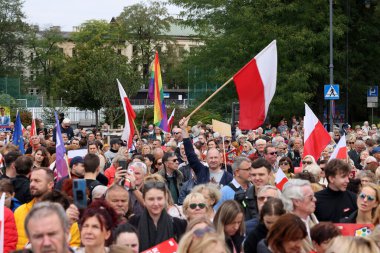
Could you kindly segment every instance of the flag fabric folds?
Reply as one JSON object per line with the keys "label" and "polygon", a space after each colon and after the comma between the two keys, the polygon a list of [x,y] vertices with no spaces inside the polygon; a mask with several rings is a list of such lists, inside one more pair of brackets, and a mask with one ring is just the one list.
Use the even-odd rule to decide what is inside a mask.
{"label": "flag fabric folds", "polygon": [[168,132],[168,125],[166,109],[164,98],[162,79],[159,60],[158,52],[156,51],[154,60],[151,65],[151,72],[149,90],[149,98],[154,101],[154,122],[153,122],[155,126],[159,126],[162,130]]}
{"label": "flag fabric folds", "polygon": [[305,108],[304,129],[304,142],[303,157],[309,155],[313,156],[315,160],[319,160],[321,153],[324,149],[331,141],[331,137],[322,124],[306,103],[305,104]]}
{"label": "flag fabric folds", "polygon": [[23,154],[25,153],[24,145],[23,132],[23,128],[20,117],[20,113],[18,112],[17,112],[14,129],[13,138],[13,144],[19,147],[20,152]]}
{"label": "flag fabric folds", "polygon": [[136,117],[136,115],[129,100],[125,91],[118,79],[117,78],[118,87],[123,107],[125,114],[125,122],[123,131],[121,139],[127,142],[128,149],[129,148],[131,148],[133,141],[133,137],[135,132],[134,125],[134,121]]}
{"label": "flag fabric folds", "polygon": [[275,180],[275,184],[277,188],[278,188],[281,192],[286,182],[288,182],[288,179],[285,174],[282,170],[283,169],[278,169],[277,173],[276,171]]}
{"label": "flag fabric folds", "polygon": [[170,131],[174,122],[175,108],[174,108],[168,120],[168,131]]}
{"label": "flag fabric folds", "polygon": [[56,161],[57,177],[57,181],[64,177],[68,176],[68,167],[65,155],[66,155],[66,150],[63,141],[61,131],[61,129],[58,117],[57,112],[54,112],[55,116],[56,124]]}
{"label": "flag fabric folds", "polygon": [[277,70],[277,50],[276,41],[274,40],[248,63],[233,76],[240,103],[239,126],[240,129],[245,130],[255,129],[263,124],[267,116],[270,103],[275,93],[276,88]]}
{"label": "flag fabric folds", "polygon": [[335,148],[329,159],[329,161],[332,159],[343,159],[346,161],[348,156],[347,151],[346,141],[346,137],[344,134],[340,139]]}

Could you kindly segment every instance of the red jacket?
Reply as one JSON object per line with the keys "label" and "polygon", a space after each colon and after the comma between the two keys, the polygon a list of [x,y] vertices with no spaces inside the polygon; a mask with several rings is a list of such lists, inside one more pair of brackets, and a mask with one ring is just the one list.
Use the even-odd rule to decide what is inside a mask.
{"label": "red jacket", "polygon": [[16,246],[18,239],[18,235],[17,231],[13,212],[8,208],[4,206],[4,253],[7,253],[16,250]]}
{"label": "red jacket", "polygon": [[107,185],[108,187],[112,185],[114,181],[116,171],[116,167],[115,169],[114,164],[112,164],[109,168],[105,170],[104,174],[108,179],[108,185]]}

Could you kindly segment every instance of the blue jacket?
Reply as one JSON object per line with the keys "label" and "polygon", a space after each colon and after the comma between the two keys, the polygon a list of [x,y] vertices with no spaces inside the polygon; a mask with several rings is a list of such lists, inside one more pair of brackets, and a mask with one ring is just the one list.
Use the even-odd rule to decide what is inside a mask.
{"label": "blue jacket", "polygon": [[[210,182],[210,174],[209,167],[205,166],[198,158],[193,148],[190,138],[184,138],[183,141],[184,146],[186,155],[190,166],[192,168],[196,175],[198,185],[199,184],[204,184]],[[228,184],[232,181],[233,177],[229,172],[225,171],[224,172],[219,184],[224,186]]]}

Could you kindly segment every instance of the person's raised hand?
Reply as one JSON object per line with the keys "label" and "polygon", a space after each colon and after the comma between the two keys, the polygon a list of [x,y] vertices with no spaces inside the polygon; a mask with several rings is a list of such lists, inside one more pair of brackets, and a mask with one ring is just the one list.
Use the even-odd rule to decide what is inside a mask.
{"label": "person's raised hand", "polygon": [[114,184],[119,184],[121,180],[125,179],[127,175],[127,171],[122,168],[123,167],[118,167],[116,170],[114,180]]}
{"label": "person's raised hand", "polygon": [[66,214],[69,219],[70,226],[71,225],[74,223],[79,221],[79,217],[80,213],[77,207],[73,204],[71,204],[66,211]]}

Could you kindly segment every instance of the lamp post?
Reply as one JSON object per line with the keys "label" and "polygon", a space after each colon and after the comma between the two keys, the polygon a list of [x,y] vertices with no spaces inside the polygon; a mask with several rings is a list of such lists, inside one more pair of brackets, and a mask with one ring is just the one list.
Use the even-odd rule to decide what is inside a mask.
{"label": "lamp post", "polygon": [[[329,66],[330,72],[330,85],[334,84],[333,83],[333,72],[334,68],[333,61],[333,0],[329,0],[330,6],[330,62]],[[329,123],[330,127],[330,131],[333,131],[333,113],[334,105],[333,107],[334,100],[330,100],[330,119]]]}

